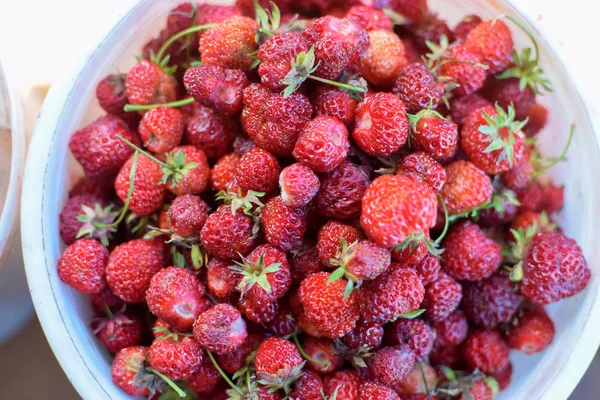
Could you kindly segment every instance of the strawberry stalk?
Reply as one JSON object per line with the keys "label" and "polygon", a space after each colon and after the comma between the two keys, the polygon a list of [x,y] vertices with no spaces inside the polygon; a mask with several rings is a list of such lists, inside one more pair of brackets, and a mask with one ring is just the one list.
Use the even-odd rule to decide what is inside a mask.
{"label": "strawberry stalk", "polygon": [[159,60],[163,59],[165,53],[170,46],[177,40],[181,38],[189,35],[193,33],[212,28],[218,25],[216,24],[204,24],[206,25],[193,26],[189,28],[183,30],[179,32],[172,36],[164,43],[156,54],[156,59]]}
{"label": "strawberry stalk", "polygon": [[301,355],[308,361],[315,364],[323,366],[325,368],[329,368],[330,365],[329,362],[320,361],[313,358],[305,352],[305,351],[299,341],[297,333],[293,333],[291,337],[296,345]]}
{"label": "strawberry stalk", "polygon": [[227,383],[227,384],[239,394],[244,397],[245,395],[243,391],[236,385],[235,385],[227,375],[221,368],[215,359],[213,354],[207,349],[206,348],[206,353],[207,353],[211,361],[221,376]]}
{"label": "strawberry stalk", "polygon": [[138,105],[126,104],[124,107],[124,111],[145,111],[153,109],[159,107],[167,107],[174,108],[183,106],[194,103],[194,98],[191,97],[172,102],[156,104],[142,105]]}
{"label": "strawberry stalk", "polygon": [[[575,127],[573,123],[570,127],[570,129],[567,143],[561,153],[558,157],[548,158],[539,158],[535,160],[535,169],[537,170],[535,176],[539,175],[542,171],[546,170],[554,166],[560,162],[566,160],[566,154],[569,149],[573,139]],[[542,163],[547,162],[547,165]]]}
{"label": "strawberry stalk", "polygon": [[182,398],[187,396],[185,392],[181,389],[169,378],[160,372],[153,368],[149,367],[147,370],[152,373],[158,376],[178,394]]}

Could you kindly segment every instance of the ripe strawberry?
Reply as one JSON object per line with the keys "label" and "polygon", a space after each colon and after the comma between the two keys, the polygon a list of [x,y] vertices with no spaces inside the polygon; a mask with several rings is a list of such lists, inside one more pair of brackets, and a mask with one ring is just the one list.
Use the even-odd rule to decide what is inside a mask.
{"label": "ripe strawberry", "polygon": [[314,46],[314,51],[316,62],[318,68],[313,74],[318,77],[328,79],[335,79],[345,70],[356,65],[367,49],[369,42],[369,38],[366,32],[358,25],[347,19],[342,19],[331,16],[325,16],[317,19],[310,20],[307,24],[302,34],[310,46]]}
{"label": "ripe strawberry", "polygon": [[277,311],[273,319],[265,324],[267,331],[272,334],[276,336],[283,336],[292,334],[297,331],[296,320],[291,309],[287,303],[287,299],[283,299],[277,310]]}
{"label": "ripe strawberry", "polygon": [[528,124],[523,129],[527,136],[530,137],[537,135],[546,125],[548,121],[548,110],[543,106],[537,103],[528,110],[525,116],[528,120]]}
{"label": "ripe strawberry", "polygon": [[455,151],[458,141],[458,127],[453,121],[447,120],[438,113],[428,110],[424,110],[413,116],[408,116],[411,123],[410,142],[412,146],[425,152],[434,157],[439,158],[448,157]]}
{"label": "ripe strawberry", "polygon": [[235,153],[230,153],[220,158],[211,170],[210,179],[211,187],[216,191],[228,190],[237,191],[238,187],[235,177],[235,171],[241,157]]}
{"label": "ripe strawberry", "polygon": [[235,290],[239,278],[237,273],[229,268],[231,263],[215,258],[211,258],[207,265],[207,287],[210,293],[219,301],[224,301],[231,298],[231,296],[235,294],[236,290]]}
{"label": "ripe strawberry", "polygon": [[498,268],[503,259],[500,246],[496,243],[483,232],[477,224],[467,220],[453,226],[451,230],[444,240],[443,247],[446,249],[442,255],[443,270],[456,279],[461,280],[478,281],[484,278],[491,276]]}
{"label": "ripe strawberry", "polygon": [[450,114],[454,122],[461,126],[463,125],[468,115],[480,108],[493,105],[489,101],[477,93],[473,93],[468,95],[459,97],[453,97],[450,101]]}
{"label": "ripe strawberry", "polygon": [[267,383],[267,387],[274,389],[284,388],[286,392],[289,392],[293,383],[301,376],[304,363],[302,356],[294,344],[286,339],[271,337],[261,342],[256,353],[254,362],[257,375],[263,382]]}
{"label": "ripe strawberry", "polygon": [[256,145],[252,139],[244,133],[239,133],[234,140],[233,148],[235,153],[241,156],[250,150],[256,147]]}
{"label": "ripe strawberry", "polygon": [[393,31],[382,29],[368,31],[369,40],[370,44],[359,63],[359,70],[362,76],[371,84],[384,87],[390,87],[393,85],[401,71],[407,64],[404,47],[399,37]]}
{"label": "ripe strawberry", "polygon": [[234,307],[228,304],[218,304],[199,314],[195,322],[193,328],[194,337],[199,344],[208,350],[217,354],[223,354],[234,350],[242,345],[247,336],[246,324],[238,310]]}
{"label": "ripe strawberry", "polygon": [[150,366],[173,380],[182,380],[190,377],[197,372],[205,356],[202,347],[191,337],[179,334],[172,334],[163,339],[158,338],[153,341],[148,351],[148,358]]}
{"label": "ripe strawberry", "polygon": [[379,0],[374,3],[374,8],[379,8],[388,7],[393,10],[409,19],[413,24],[418,25],[422,24],[430,12],[429,11],[426,0]]}
{"label": "ripe strawberry", "polygon": [[437,367],[444,366],[448,366],[452,368],[458,366],[463,366],[461,351],[460,347],[458,346],[443,347],[435,346],[430,355],[430,361],[432,365]]}
{"label": "ripe strawberry", "polygon": [[504,390],[510,385],[513,371],[512,365],[509,361],[509,364],[505,367],[499,371],[493,374],[492,376],[498,384],[500,391]]}
{"label": "ripe strawberry", "polygon": [[552,321],[545,312],[542,307],[533,307],[533,310],[528,310],[516,320],[516,324],[509,325],[506,340],[510,347],[528,354],[538,353],[548,347],[554,339],[555,331],[554,325]]}
{"label": "ripe strawberry", "polygon": [[216,27],[206,30],[202,35],[199,42],[199,51],[202,56],[202,62],[207,65],[212,65],[227,69],[237,69],[245,71],[249,69],[255,57],[253,54],[257,49],[257,45],[255,41],[255,30],[258,29],[258,24],[252,19],[245,17],[237,16],[233,16],[216,25]]}
{"label": "ripe strawberry", "polygon": [[217,356],[219,366],[227,373],[233,374],[244,367],[248,365],[249,359],[253,360],[253,357],[249,358],[251,354],[257,347],[261,339],[259,335],[253,334],[249,334],[242,344],[234,350]]}
{"label": "ripe strawberry", "polygon": [[392,259],[398,262],[405,264],[414,264],[419,262],[424,259],[426,255],[431,254],[428,250],[426,240],[430,240],[429,229],[423,230],[423,240],[416,240],[410,241],[406,247],[398,246],[392,249]]}
{"label": "ripe strawberry", "polygon": [[354,120],[355,112],[358,102],[348,93],[328,85],[319,85],[312,93],[312,103],[315,109],[316,116],[325,115],[336,118],[343,122],[350,129]]}
{"label": "ripe strawberry", "polygon": [[[163,381],[156,376],[145,372],[147,359],[146,348],[141,346],[132,346],[120,350],[115,357],[112,363],[111,371],[112,381],[125,393],[132,396],[149,396],[159,390],[162,386]],[[145,377],[143,384],[137,383],[140,377]]]}
{"label": "ripe strawberry", "polygon": [[59,232],[63,241],[66,245],[71,245],[79,238],[96,239],[100,240],[103,244],[108,245],[108,240],[112,238],[114,232],[116,232],[116,228],[111,226],[120,212],[114,210],[114,205],[108,203],[100,197],[90,194],[83,194],[71,197],[64,206],[60,214]]}
{"label": "ripe strawberry", "polygon": [[295,283],[299,283],[310,274],[322,271],[324,266],[320,261],[317,248],[316,243],[308,240],[304,240],[301,246],[295,250],[291,252],[290,259],[290,269],[294,284]]}
{"label": "ripe strawberry", "polygon": [[360,313],[365,320],[383,324],[396,318],[403,314],[417,309],[423,300],[424,290],[422,283],[417,274],[412,269],[392,266],[386,273],[372,281],[367,281],[359,291]]}
{"label": "ripe strawberry", "polygon": [[205,293],[205,289],[192,272],[183,268],[171,266],[160,271],[153,276],[146,294],[146,301],[151,312],[176,330],[180,332],[190,331],[194,322],[199,314],[206,310],[206,305],[202,300]]}
{"label": "ripe strawberry", "polygon": [[122,244],[114,248],[109,257],[106,269],[106,280],[112,292],[127,303],[140,303],[145,301],[147,289],[153,276],[165,266],[165,257],[163,244],[159,242],[140,239],[136,239]]}
{"label": "ripe strawberry", "polygon": [[[404,397],[411,395],[418,396],[423,393],[427,393],[435,390],[439,378],[435,369],[429,364],[426,362],[422,361],[415,364],[409,374],[407,374],[404,378],[392,385],[392,387],[401,397],[401,399],[412,399],[412,397]],[[429,397],[426,397],[422,400],[429,400]],[[416,396],[415,399],[419,399]]]}
{"label": "ripe strawberry", "polygon": [[[340,368],[344,362],[344,358],[339,354],[333,341],[327,338],[316,338],[307,334],[302,341],[302,347],[310,359],[307,360],[307,366],[322,375],[331,373]],[[315,363],[311,360],[316,360],[322,364]]]}
{"label": "ripe strawberry", "polygon": [[[163,205],[166,192],[166,186],[161,182],[163,174],[161,166],[143,154],[138,155],[134,155],[125,162],[118,174],[115,180],[115,190],[117,195],[123,202],[127,201],[130,188],[133,184],[134,189],[131,194],[131,198],[129,204],[129,209],[139,216],[144,216],[152,213],[158,210]],[[137,162],[132,184],[130,178],[134,163],[137,157]]]}
{"label": "ripe strawberry", "polygon": [[433,282],[437,280],[439,273],[441,269],[441,264],[439,258],[432,254],[428,252],[420,261],[409,265],[411,266],[419,276],[424,286],[426,286]]}
{"label": "ripe strawberry", "polygon": [[336,394],[335,398],[351,400],[360,400],[359,393],[360,387],[362,380],[354,370],[342,370],[334,373],[334,374],[326,376],[324,380],[324,392],[326,396],[332,396]]}
{"label": "ripe strawberry", "polygon": [[228,205],[221,205],[216,211],[209,215],[201,231],[201,242],[206,250],[213,255],[223,259],[236,259],[240,255],[247,255],[254,246],[256,238],[253,229],[254,223],[251,217],[247,215],[240,209],[234,210]]}
{"label": "ripe strawberry", "polygon": [[258,297],[254,299],[243,298],[239,300],[237,307],[245,316],[250,321],[259,324],[264,324],[273,320],[277,314],[279,306],[277,301],[268,298]]}
{"label": "ripe strawberry", "polygon": [[215,110],[221,114],[228,116],[234,115],[241,111],[243,106],[242,99],[244,90],[249,84],[248,78],[243,71],[236,69],[226,69],[216,65],[200,65],[186,70],[183,80],[186,91],[199,103]]}
{"label": "ripe strawberry", "polygon": [[301,282],[299,290],[300,300],[306,314],[306,318],[317,327],[322,336],[330,338],[340,338],[354,328],[359,318],[359,307],[356,293],[351,293],[345,299],[345,291],[346,283],[342,280],[336,280],[332,282],[328,282],[331,274],[324,272],[321,272],[310,275]]}
{"label": "ripe strawberry", "polygon": [[[232,16],[237,16],[241,15],[241,8],[236,7],[235,5],[231,5],[225,6],[226,5],[203,4],[199,4],[195,23],[197,25],[202,25],[212,23],[220,23]],[[254,11],[254,7],[252,10]]]}
{"label": "ripe strawberry", "polygon": [[478,380],[469,388],[463,391],[461,398],[461,400],[468,400],[472,399],[477,400],[494,400],[494,393],[490,386],[486,382],[485,380]]}
{"label": "ripe strawberry", "polygon": [[166,183],[168,189],[175,195],[194,194],[198,194],[204,191],[207,187],[210,174],[210,169],[207,158],[203,151],[193,146],[188,145],[176,147],[166,155],[166,162],[162,169],[163,175],[160,181]]}
{"label": "ripe strawberry", "polygon": [[282,90],[288,85],[282,82],[293,67],[291,61],[295,60],[299,53],[307,53],[310,48],[305,38],[300,34],[293,31],[280,34],[275,34],[271,36],[260,46],[257,57],[260,62],[258,69],[262,84],[267,87],[273,90]]}
{"label": "ripe strawberry", "polygon": [[180,143],[184,129],[184,116],[177,108],[164,107],[160,107],[154,108],[145,113],[138,127],[138,131],[145,147],[149,150],[156,153],[163,153],[171,150]]}
{"label": "ripe strawberry", "polygon": [[305,400],[322,400],[322,395],[324,388],[323,382],[320,376],[316,372],[310,371],[304,371],[302,376],[296,381],[293,391],[289,395],[290,399]]}
{"label": "ripe strawberry", "polygon": [[101,107],[108,113],[118,115],[123,113],[123,109],[127,102],[125,95],[125,74],[111,74],[101,80],[96,87],[96,96]]}
{"label": "ripe strawberry", "polygon": [[469,32],[483,21],[479,16],[475,15],[467,15],[458,23],[454,29],[453,33],[456,40],[461,41],[461,42],[465,40]]}
{"label": "ripe strawberry", "polygon": [[504,368],[509,362],[509,351],[510,349],[497,330],[493,329],[489,330],[481,330],[470,333],[463,348],[463,357],[469,368],[478,369],[485,374],[492,374]]}
{"label": "ripe strawberry", "polygon": [[384,329],[382,325],[377,323],[368,321],[361,319],[353,330],[352,330],[341,339],[343,343],[348,349],[356,351],[362,348],[375,349],[380,347],[384,336]]}
{"label": "ripe strawberry", "polygon": [[316,172],[328,172],[341,165],[348,153],[349,145],[347,129],[343,123],[336,118],[322,115],[315,118],[307,123],[304,127],[299,136],[293,151],[293,156],[300,162],[306,165]]}
{"label": "ripe strawberry", "polygon": [[318,233],[317,247],[318,257],[320,261],[323,265],[330,265],[331,260],[342,250],[341,238],[347,243],[353,243],[363,239],[362,233],[356,228],[331,219],[326,224],[322,226]]}
{"label": "ripe strawberry", "polygon": [[522,266],[523,272],[523,279],[520,285],[521,293],[537,303],[548,304],[569,297],[573,296],[581,291],[586,287],[591,275],[581,249],[574,240],[567,237],[560,231],[537,233],[533,238],[525,253]]}
{"label": "ripe strawberry", "polygon": [[319,190],[320,184],[318,176],[308,167],[300,163],[296,163],[284,168],[279,175],[279,184],[281,191],[282,201],[287,205],[294,207],[304,207],[312,200]]}
{"label": "ripe strawberry", "polygon": [[[270,5],[274,3],[276,4],[281,14],[285,14],[281,17],[285,19],[285,15],[291,11],[292,4],[290,0],[278,0],[271,2],[264,0],[258,0],[258,5],[266,9],[269,9]],[[250,17],[254,17],[256,13],[256,4],[254,1],[244,0],[236,0],[235,3],[236,9],[244,15]]]}
{"label": "ripe strawberry", "polygon": [[193,113],[186,118],[186,127],[184,135],[184,143],[192,145],[203,151],[209,159],[217,159],[231,152],[234,139],[234,133],[240,129],[237,123],[232,120],[225,117],[214,110],[203,106],[199,106],[194,109]]}
{"label": "ripe strawberry", "polygon": [[97,198],[100,198],[104,200],[109,200],[114,197],[112,190],[112,182],[110,179],[94,178],[83,176],[77,180],[77,181],[69,191],[69,198],[81,195],[91,195]]}
{"label": "ripe strawberry", "polygon": [[80,239],[76,241],[65,250],[58,260],[57,272],[60,279],[67,284],[79,292],[89,294],[99,293],[106,285],[105,272],[109,256],[107,249],[96,240],[90,239]]}
{"label": "ripe strawberry", "polygon": [[526,146],[523,151],[522,159],[507,171],[499,175],[503,184],[510,189],[516,191],[526,188],[531,182],[534,176],[535,170],[532,160],[532,154],[534,149],[528,146]]}
{"label": "ripe strawberry", "polygon": [[423,302],[423,306],[426,310],[427,317],[434,322],[440,321],[448,317],[458,306],[462,298],[462,288],[460,284],[452,278],[444,273],[440,272],[436,281],[426,287]]}
{"label": "ripe strawberry", "polygon": [[250,190],[270,194],[276,189],[281,168],[277,158],[267,151],[257,147],[244,154],[237,165],[235,176],[237,183],[242,190]]}
{"label": "ripe strawberry", "polygon": [[527,112],[534,106],[536,94],[528,85],[521,89],[520,84],[520,79],[515,78],[500,79],[496,78],[488,80],[484,92],[485,95],[491,102],[499,104],[502,108],[506,109],[511,105],[515,108],[515,112],[518,118],[523,119],[527,118]]}
{"label": "ripe strawberry", "polygon": [[[549,231],[553,230],[555,228],[545,213],[540,214],[528,211],[520,214],[515,217],[511,222],[510,226],[510,230],[526,232],[529,229],[535,225],[535,227],[530,229],[536,229],[536,232]],[[515,242],[515,237],[510,231],[506,238],[511,242]]]}
{"label": "ripe strawberry", "polygon": [[360,283],[364,280],[372,280],[387,270],[391,261],[390,251],[366,240],[350,244],[342,243],[342,248],[336,256],[335,260],[330,260],[330,264],[339,268],[336,271],[344,273],[345,277],[354,282]]}
{"label": "ripe strawberry", "polygon": [[94,318],[91,323],[92,329],[106,348],[112,353],[116,353],[125,348],[142,344],[144,326],[139,315],[132,312],[128,312],[123,309],[115,314],[111,313],[100,317]]}
{"label": "ripe strawberry", "polygon": [[371,156],[378,157],[386,157],[398,151],[407,140],[409,127],[408,120],[403,102],[396,96],[390,93],[379,92],[369,96],[359,103],[356,110],[355,121],[355,125],[352,135],[358,146],[366,153]]}
{"label": "ripe strawberry", "polygon": [[435,344],[436,347],[446,347],[457,346],[463,342],[467,338],[469,327],[465,314],[461,310],[456,310],[445,318],[439,321],[434,322],[433,327],[436,333]]}
{"label": "ripe strawberry", "polygon": [[378,350],[373,357],[370,364],[370,371],[374,379],[387,385],[397,382],[410,373],[416,360],[415,355],[411,348],[407,344],[402,344],[397,346],[385,347]]}
{"label": "ripe strawberry", "polygon": [[208,205],[198,196],[187,194],[185,195],[177,196],[170,205],[167,214],[168,224],[175,234],[182,237],[198,237],[208,217]]}
{"label": "ripe strawberry", "polygon": [[[436,218],[437,200],[434,193],[424,185],[408,177],[401,175],[383,175],[374,180],[365,192],[362,203],[361,225],[368,237],[378,245],[389,248],[403,242],[409,235],[421,233],[426,229],[434,225]],[[414,214],[414,210],[419,210],[419,214]]]}
{"label": "ripe strawberry", "polygon": [[291,155],[301,130],[310,119],[312,112],[312,107],[308,99],[296,91],[286,98],[281,94],[274,92],[259,84],[251,84],[244,92],[244,107],[241,118],[244,129],[257,145],[278,156],[287,156]]}
{"label": "ripe strawberry", "polygon": [[526,212],[534,212],[539,213],[543,211],[545,200],[545,196],[544,189],[538,180],[534,180],[526,187],[522,189],[517,191],[517,198],[520,203],[519,212],[523,213]]}
{"label": "ripe strawberry", "polygon": [[262,210],[262,214],[260,219],[267,243],[277,247],[286,252],[296,249],[301,245],[303,237],[307,227],[307,208],[293,208],[285,204],[280,195],[270,199]]}
{"label": "ripe strawberry", "polygon": [[393,345],[407,344],[414,353],[416,360],[421,360],[429,355],[433,347],[434,341],[434,332],[429,324],[422,320],[418,319],[408,319],[400,318],[386,328],[386,343]]}
{"label": "ripe strawberry", "polygon": [[467,49],[481,57],[482,61],[488,68],[488,74],[495,74],[504,70],[511,62],[511,57],[513,50],[513,42],[509,28],[501,20],[495,20],[491,21],[484,21],[469,31],[464,41],[464,45]]}
{"label": "ripe strawberry", "polygon": [[543,209],[547,214],[551,214],[555,213],[559,211],[563,208],[564,202],[564,187],[560,186],[556,186],[551,184],[546,184],[543,189],[544,195]]}
{"label": "ripe strawberry", "polygon": [[188,385],[194,392],[201,393],[210,393],[217,388],[217,385],[221,382],[222,378],[218,371],[211,361],[208,357],[204,357],[197,371],[188,378]]}
{"label": "ripe strawberry", "polygon": [[483,204],[492,199],[493,189],[490,178],[481,170],[472,163],[468,161],[459,160],[446,165],[446,175],[447,179],[445,184],[440,191],[440,195],[446,206],[449,215],[454,215],[466,213]]}
{"label": "ripe strawberry", "polygon": [[86,176],[93,178],[110,179],[116,176],[122,166],[130,157],[135,151],[117,138],[120,136],[139,146],[140,141],[137,135],[131,131],[123,121],[114,115],[106,115],[99,118],[87,126],[75,132],[72,136],[69,142],[69,147],[75,158],[83,168]]}
{"label": "ripe strawberry", "polygon": [[173,76],[166,73],[160,66],[153,62],[146,60],[142,60],[129,70],[125,82],[125,93],[130,104],[137,105],[146,105],[167,103],[175,101],[177,96],[177,84]]}
{"label": "ripe strawberry", "polygon": [[507,171],[515,165],[519,163],[523,156],[525,138],[522,129],[526,122],[515,121],[515,111],[513,107],[509,107],[507,112],[499,106],[494,107],[486,107],[476,110],[468,115],[461,131],[461,147],[477,167],[488,173],[493,174]]}
{"label": "ripe strawberry", "polygon": [[409,177],[423,184],[429,188],[435,193],[439,192],[445,183],[446,179],[446,171],[440,164],[424,152],[413,152],[403,159],[397,172]]}
{"label": "ripe strawberry", "polygon": [[486,70],[485,66],[481,64],[481,59],[479,55],[473,52],[463,45],[458,45],[453,47],[449,50],[447,55],[441,58],[440,65],[438,72],[439,76],[448,77],[452,83],[458,85],[452,91],[453,95],[461,96],[468,95],[477,91],[482,88],[486,80]]}
{"label": "ripe strawberry", "polygon": [[430,107],[435,110],[444,94],[444,86],[436,80],[427,66],[422,62],[413,62],[402,69],[394,85],[393,92],[401,99],[405,106],[408,113],[415,114],[424,109]]}
{"label": "ripe strawberry", "polygon": [[454,40],[453,33],[444,19],[440,19],[436,13],[429,12],[424,15],[424,20],[419,24],[412,27],[416,42],[421,48],[427,48],[427,42],[436,43],[440,43],[444,37],[453,42]]}
{"label": "ripe strawberry", "polygon": [[373,382],[366,382],[361,385],[360,390],[360,399],[395,400],[400,400],[400,398],[396,392],[387,386],[379,383]]}
{"label": "ripe strawberry", "polygon": [[393,26],[392,20],[382,11],[366,5],[354,5],[346,12],[346,18],[359,26],[367,32],[374,30],[386,30],[391,31]]}
{"label": "ripe strawberry", "polygon": [[98,313],[105,311],[105,307],[107,307],[112,311],[119,310],[124,304],[122,300],[117,296],[113,294],[108,286],[105,286],[100,292],[90,295],[90,299],[92,306],[93,310]]}
{"label": "ripe strawberry", "polygon": [[360,167],[350,161],[346,160],[339,166],[322,177],[322,181],[320,189],[315,198],[314,204],[321,215],[331,218],[342,219],[351,219],[360,217],[361,207],[361,201],[369,184],[369,178]]}

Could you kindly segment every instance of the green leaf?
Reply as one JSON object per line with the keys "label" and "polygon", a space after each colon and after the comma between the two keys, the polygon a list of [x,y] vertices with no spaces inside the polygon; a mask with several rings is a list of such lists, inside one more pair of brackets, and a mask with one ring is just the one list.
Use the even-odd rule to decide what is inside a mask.
{"label": "green leaf", "polygon": [[445,377],[450,381],[452,381],[456,379],[456,375],[454,371],[450,368],[446,366],[440,366],[440,369]]}
{"label": "green leaf", "polygon": [[256,283],[264,289],[267,293],[271,293],[271,285],[268,280],[267,276],[264,274],[260,274],[256,279]]}
{"label": "green leaf", "polygon": [[350,296],[354,288],[354,283],[352,280],[348,280],[345,288],[344,295],[344,300],[347,300]]}
{"label": "green leaf", "polygon": [[413,319],[418,317],[424,313],[425,311],[425,309],[418,309],[402,314],[401,313],[401,317],[405,319]]}
{"label": "green leaf", "polygon": [[185,268],[185,259],[184,255],[177,250],[176,246],[172,246],[172,257],[173,265],[176,266],[180,267]]}
{"label": "green leaf", "polygon": [[345,273],[345,271],[344,267],[339,267],[333,272],[329,278],[328,277],[327,283],[330,283],[335,281],[343,277]]}
{"label": "green leaf", "polygon": [[484,378],[485,383],[489,386],[492,391],[493,396],[495,396],[500,392],[500,388],[498,383],[496,379],[490,376],[486,376],[488,377]]}
{"label": "green leaf", "polygon": [[276,262],[263,269],[263,273],[272,273],[276,272],[280,270],[281,262]]}

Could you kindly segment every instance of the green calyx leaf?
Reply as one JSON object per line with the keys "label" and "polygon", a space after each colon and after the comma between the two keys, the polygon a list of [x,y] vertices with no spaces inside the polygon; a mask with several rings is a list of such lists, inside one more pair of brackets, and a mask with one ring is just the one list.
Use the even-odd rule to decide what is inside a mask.
{"label": "green calyx leaf", "polygon": [[516,50],[513,52],[512,59],[514,66],[505,70],[500,74],[495,76],[498,79],[519,78],[519,87],[521,91],[528,87],[536,94],[542,95],[546,92],[552,92],[551,82],[544,75],[544,71],[539,64],[536,56],[532,57],[532,48],[524,48],[520,55]]}
{"label": "green calyx leaf", "polygon": [[282,263],[280,262],[276,262],[266,266],[264,260],[265,253],[263,252],[255,263],[242,256],[241,257],[241,262],[234,261],[235,265],[228,267],[232,270],[242,275],[242,279],[236,288],[241,292],[242,297],[257,283],[266,293],[271,293],[271,286],[267,275],[275,273],[280,270]]}
{"label": "green calyx leaf", "polygon": [[418,317],[424,313],[425,311],[425,309],[417,309],[405,313],[400,316],[401,318],[408,319],[413,319]]}
{"label": "green calyx leaf", "polygon": [[167,154],[166,166],[162,167],[163,175],[161,179],[161,184],[170,184],[174,187],[178,186],[191,170],[197,167],[200,164],[196,162],[186,162],[186,159],[184,150],[179,150],[176,152],[171,152]]}
{"label": "green calyx leaf", "polygon": [[431,71],[434,67],[444,56],[448,51],[450,44],[447,36],[443,35],[440,40],[440,43],[438,44],[428,40],[425,41],[426,45],[430,52],[425,54],[425,59],[427,66]]}
{"label": "green calyx leaf", "polygon": [[392,9],[388,8],[384,8],[383,7],[382,12],[391,19],[394,25],[398,25],[401,26],[411,24],[413,21],[404,15]]}
{"label": "green calyx leaf", "polygon": [[254,217],[259,215],[264,205],[260,199],[265,195],[265,193],[250,190],[243,196],[240,188],[237,193],[231,190],[218,192],[216,196],[216,200],[221,200],[226,204],[230,205],[231,209],[234,214],[240,209],[247,215]]}
{"label": "green calyx leaf", "polygon": [[512,244],[511,251],[513,259],[518,261],[522,260],[525,255],[526,250],[534,236],[539,232],[539,224],[535,222],[526,229],[520,228],[517,230],[511,229],[510,231],[514,238],[514,243]]}
{"label": "green calyx leaf", "polygon": [[114,91],[113,92],[115,96],[121,95],[125,90],[125,82],[126,74],[122,73],[118,74],[113,74],[109,75],[109,82],[108,80],[109,85],[114,87]]}
{"label": "green calyx leaf", "polygon": [[302,83],[313,73],[318,69],[318,65],[315,66],[314,46],[312,46],[308,52],[301,52],[295,57],[297,58],[291,60],[291,67],[290,71],[282,81],[282,83],[286,85],[284,92],[284,97],[288,97],[299,88]]}
{"label": "green calyx leaf", "polygon": [[292,386],[303,374],[302,370],[306,362],[305,361],[294,367],[289,365],[279,371],[275,374],[258,373],[259,383],[268,388],[270,393],[280,390],[284,390],[287,395],[292,391]]}
{"label": "green calyx leaf", "polygon": [[441,240],[433,241],[429,238],[422,232],[416,232],[411,234],[410,234],[399,244],[394,247],[394,251],[403,251],[408,249],[409,253],[415,252],[422,242],[425,245],[428,251],[435,257],[440,258],[444,250],[438,247]]}
{"label": "green calyx leaf", "polygon": [[176,246],[173,245],[171,248],[172,261],[173,265],[178,267],[185,268],[186,266],[185,257],[182,253],[178,251]]}
{"label": "green calyx leaf", "polygon": [[327,283],[333,282],[344,277],[348,280],[344,291],[344,301],[348,298],[354,289],[362,284],[362,280],[358,278],[347,270],[348,265],[353,258],[355,253],[355,249],[358,241],[348,245],[347,241],[342,237],[340,237],[340,243],[341,245],[336,254],[335,258],[330,259],[330,265],[339,267],[331,274],[332,275],[328,278]]}
{"label": "green calyx leaf", "polygon": [[271,11],[266,10],[256,2],[255,7],[256,21],[259,27],[256,32],[255,36],[255,40],[258,45],[262,44],[272,35],[280,31],[281,15],[279,8],[274,2],[270,2]]}
{"label": "green calyx leaf", "polygon": [[508,203],[517,206],[521,204],[517,198],[515,193],[511,189],[505,188],[500,191],[494,193],[490,202],[486,204],[484,208],[493,208],[499,215],[504,215],[505,209],[505,204]]}
{"label": "green calyx leaf", "polygon": [[455,371],[450,368],[446,366],[441,366],[440,369],[443,374],[447,380],[452,381],[456,380],[456,375]]}
{"label": "green calyx leaf", "polygon": [[193,244],[191,250],[191,257],[194,269],[197,270],[208,264],[208,252],[202,248],[200,244]]}
{"label": "green calyx leaf", "polygon": [[117,227],[115,223],[122,211],[113,211],[114,205],[112,204],[103,208],[99,203],[95,203],[93,208],[83,204],[82,203],[81,208],[83,213],[77,216],[77,220],[82,223],[82,225],[76,236],[77,239],[84,237],[90,239],[97,239],[105,246],[109,246],[109,240],[112,239],[114,233],[117,232]]}
{"label": "green calyx leaf", "polygon": [[522,129],[527,124],[528,120],[522,121],[515,121],[515,109],[511,104],[508,108],[508,112],[497,104],[495,106],[497,112],[493,117],[485,112],[481,112],[487,124],[480,126],[478,130],[486,136],[485,140],[489,143],[484,152],[488,153],[493,151],[502,150],[498,158],[497,163],[501,163],[504,159],[508,159],[509,165],[512,167],[514,163],[514,147],[517,136],[523,137]]}

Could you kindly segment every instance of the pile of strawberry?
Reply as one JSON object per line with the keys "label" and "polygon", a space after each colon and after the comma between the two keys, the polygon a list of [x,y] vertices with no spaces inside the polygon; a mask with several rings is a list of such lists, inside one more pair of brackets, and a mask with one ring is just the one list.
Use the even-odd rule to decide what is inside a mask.
{"label": "pile of strawberry", "polygon": [[552,224],[552,216],[563,207],[563,188],[537,178],[566,155],[547,159],[538,152],[534,137],[546,124],[547,110],[535,98],[552,89],[539,64],[537,45],[516,53],[508,26],[525,29],[510,15],[485,21],[468,15],[453,30],[420,0],[381,0],[370,6],[334,0],[279,1],[255,6],[250,0],[239,0],[235,6],[182,4],[169,14],[166,28],[145,46],[142,59],[125,74],[108,76],[97,85],[97,97],[106,114],[72,135],[69,148],[87,175],[75,185],[60,216],[60,234],[67,247],[58,262],[58,275],[66,284],[89,296],[97,316],[91,323],[94,333],[114,356],[112,379],[126,394],[151,398],[341,400],[490,399],[511,380],[510,349],[536,354],[552,343],[555,327],[542,306],[578,294],[591,277],[580,247]]}

